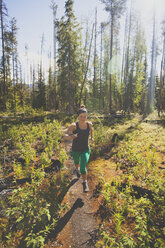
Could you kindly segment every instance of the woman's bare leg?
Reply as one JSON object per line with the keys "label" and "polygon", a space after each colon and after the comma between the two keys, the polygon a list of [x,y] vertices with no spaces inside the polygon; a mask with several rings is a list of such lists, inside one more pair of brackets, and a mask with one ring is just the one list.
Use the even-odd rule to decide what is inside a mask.
{"label": "woman's bare leg", "polygon": [[75,168],[74,172],[77,176],[79,179],[81,175],[79,171],[79,164],[76,165],[75,163],[75,166],[76,170]]}
{"label": "woman's bare leg", "polygon": [[82,174],[83,181],[87,180],[87,174]]}

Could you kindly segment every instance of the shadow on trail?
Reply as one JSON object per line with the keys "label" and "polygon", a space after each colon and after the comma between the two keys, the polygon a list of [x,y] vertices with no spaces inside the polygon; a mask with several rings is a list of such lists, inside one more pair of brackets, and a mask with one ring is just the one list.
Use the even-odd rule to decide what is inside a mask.
{"label": "shadow on trail", "polygon": [[73,179],[67,187],[63,187],[63,189],[59,195],[58,198],[58,202],[61,203],[66,194],[70,188],[71,187],[78,181],[78,178],[74,178],[76,179]]}
{"label": "shadow on trail", "polygon": [[[81,198],[78,198],[75,202],[71,208],[63,217],[58,220],[55,227],[50,232],[46,238],[45,242],[47,243],[49,239],[53,239],[57,237],[58,233],[60,233],[65,226],[71,218],[74,212],[77,208],[79,208],[83,207],[84,204]],[[52,194],[52,202],[56,203],[54,205],[53,207],[53,203],[50,212],[52,211],[54,213],[57,207],[57,202],[60,206],[63,199],[67,193],[70,188],[71,187],[79,180],[76,178],[72,180],[67,187],[64,185],[63,184],[62,190],[58,196],[58,200],[57,198],[55,202],[54,200],[54,196],[55,197],[52,192],[51,196]],[[20,248],[24,248],[28,247],[26,245],[25,238],[27,237],[24,237],[21,241],[19,246],[17,247]],[[50,215],[53,216],[53,214]]]}
{"label": "shadow on trail", "polygon": [[78,198],[73,205],[69,211],[58,221],[56,227],[55,225],[54,231],[53,229],[49,235],[48,234],[47,240],[48,242],[48,239],[53,239],[57,237],[57,236],[63,229],[69,221],[71,218],[73,214],[76,209],[81,208],[84,206],[84,203],[81,198]]}

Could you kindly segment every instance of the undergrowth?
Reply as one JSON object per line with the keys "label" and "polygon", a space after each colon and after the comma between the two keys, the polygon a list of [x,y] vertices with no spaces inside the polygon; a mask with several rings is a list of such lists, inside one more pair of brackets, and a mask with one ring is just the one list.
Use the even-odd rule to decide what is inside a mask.
{"label": "undergrowth", "polygon": [[[148,248],[153,247],[158,248],[163,248],[165,245],[164,239],[165,235],[164,218],[165,209],[164,172],[163,161],[165,149],[164,130],[162,126],[140,123],[139,120],[123,120],[122,125],[119,123],[114,123],[109,127],[97,118],[94,130],[95,145],[92,146],[91,153],[97,156],[103,156],[106,149],[107,156],[110,160],[109,166],[116,164],[116,171],[123,171],[113,181],[105,180],[103,171],[99,172],[101,176],[100,188],[103,199],[99,214],[98,215],[101,219],[98,238],[96,244],[96,248],[121,247],[128,247],[136,248],[143,247]],[[0,243],[6,247],[17,247],[21,248],[26,247],[44,247],[47,238],[50,233],[55,227],[63,208],[61,205],[62,199],[66,192],[69,183],[65,174],[65,162],[67,159],[67,154],[61,142],[62,132],[62,125],[58,120],[51,121],[45,118],[44,122],[37,124],[21,124],[9,126],[6,131],[0,130],[1,139],[0,143],[2,152],[0,156],[0,173],[8,179],[12,180],[11,193],[4,199],[0,203]],[[56,168],[50,175],[47,171],[52,167],[52,161],[57,162],[61,166]],[[24,178],[26,182],[20,185],[18,182]]]}
{"label": "undergrowth", "polygon": [[[65,162],[68,158],[65,149],[62,145],[61,141],[62,133],[62,127],[60,122],[56,120],[52,121],[45,118],[44,123],[24,125],[25,124],[11,126],[1,137],[2,151],[0,158],[1,171],[6,180],[11,180],[11,184],[10,189],[12,190],[10,194],[1,200],[0,205],[0,242],[3,246],[8,248],[11,247],[44,247],[45,242],[48,235],[55,226],[58,220],[62,208],[61,204],[62,198],[67,189],[69,181],[64,175],[65,171]],[[50,174],[47,172],[50,167]],[[51,171],[52,167],[56,170]],[[22,179],[23,183],[19,184]]]}
{"label": "undergrowth", "polygon": [[[164,170],[161,166],[163,163],[163,156],[165,141],[163,135],[164,131],[163,127],[157,125],[155,126],[149,124],[139,123],[136,125],[132,125],[124,129],[124,125],[121,129],[117,126],[109,132],[107,128],[100,129],[100,133],[96,128],[96,135],[98,143],[101,142],[102,145],[106,144],[112,137],[114,132],[117,132],[119,137],[122,135],[122,139],[120,139],[111,147],[110,156],[109,169],[111,169],[111,164],[116,163],[116,171],[120,170],[122,173],[109,182],[100,171],[102,188],[101,193],[103,199],[98,215],[101,221],[98,238],[96,245],[97,248],[120,247],[129,247],[136,248],[143,247],[147,248],[154,247],[165,247],[165,221],[164,217],[165,209],[165,192],[164,188],[165,176]],[[109,170],[108,169],[107,166],[104,173]]]}

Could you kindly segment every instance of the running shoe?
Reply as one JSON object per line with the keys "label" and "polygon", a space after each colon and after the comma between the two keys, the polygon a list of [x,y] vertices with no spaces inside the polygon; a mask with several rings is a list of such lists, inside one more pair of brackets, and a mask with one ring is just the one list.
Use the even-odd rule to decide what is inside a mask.
{"label": "running shoe", "polygon": [[76,168],[73,172],[73,174],[74,174],[78,177],[76,178],[80,178],[81,175],[79,170],[77,169]]}
{"label": "running shoe", "polygon": [[89,190],[89,189],[87,181],[85,181],[81,184],[83,184],[83,192],[88,192]]}

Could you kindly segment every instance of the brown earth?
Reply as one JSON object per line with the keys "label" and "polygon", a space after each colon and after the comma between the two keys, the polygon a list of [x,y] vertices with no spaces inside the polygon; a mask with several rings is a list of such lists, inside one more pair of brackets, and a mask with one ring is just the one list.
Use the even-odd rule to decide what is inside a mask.
{"label": "brown earth", "polygon": [[[98,224],[96,219],[95,214],[99,206],[98,202],[94,196],[93,196],[97,181],[92,174],[91,170],[88,170],[88,182],[90,190],[88,193],[83,193],[82,178],[78,179],[73,175],[74,165],[73,161],[70,156],[68,163],[68,171],[72,176],[72,180],[68,191],[63,200],[62,204],[67,203],[69,206],[69,211],[66,212],[63,217],[59,220],[52,236],[49,240],[45,248],[53,247],[74,248],[80,248],[95,247],[95,242]],[[69,154],[71,142],[67,141],[66,144],[66,149]]]}

